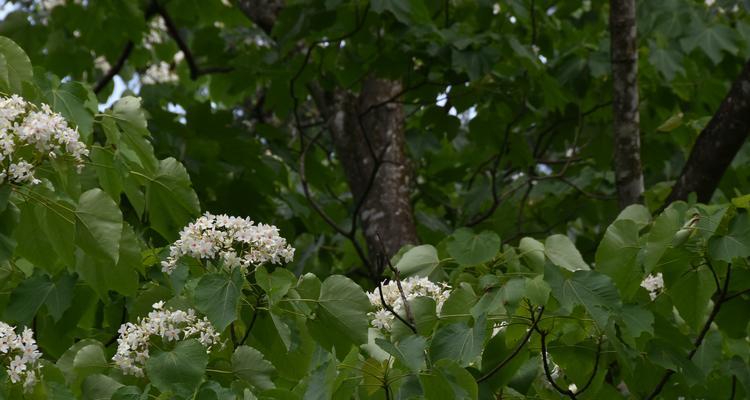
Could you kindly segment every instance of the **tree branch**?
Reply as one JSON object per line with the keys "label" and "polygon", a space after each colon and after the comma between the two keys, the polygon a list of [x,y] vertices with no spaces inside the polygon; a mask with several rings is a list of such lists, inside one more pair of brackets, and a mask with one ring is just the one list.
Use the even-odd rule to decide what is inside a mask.
{"label": "tree branch", "polygon": [[95,94],[100,93],[121,70],[124,66],[134,47],[134,42],[128,41],[125,46],[120,56],[115,64],[110,69],[96,84],[93,90]]}
{"label": "tree branch", "polygon": [[195,80],[202,75],[217,73],[225,73],[230,72],[234,69],[231,67],[199,67],[190,49],[179,33],[179,31],[171,17],[165,8],[156,1],[154,1],[156,11],[163,19],[167,28],[168,34],[173,38],[179,49],[183,52],[185,59],[190,71],[190,76],[192,80]]}
{"label": "tree branch", "polygon": [[531,336],[536,329],[544,311],[544,305],[539,308],[538,314],[535,315],[533,309],[530,312],[532,322],[524,337],[520,340],[518,344],[511,354],[510,354],[497,365],[476,380],[478,384],[487,380],[509,363],[512,359],[516,357],[528,342]]}
{"label": "tree branch", "polygon": [[663,207],[674,201],[687,199],[688,195],[695,191],[698,201],[706,203],[710,200],[723,175],[742,146],[750,132],[750,60],[748,60],[740,74],[733,84],[730,90],[709,122],[699,135],[684,166]]}

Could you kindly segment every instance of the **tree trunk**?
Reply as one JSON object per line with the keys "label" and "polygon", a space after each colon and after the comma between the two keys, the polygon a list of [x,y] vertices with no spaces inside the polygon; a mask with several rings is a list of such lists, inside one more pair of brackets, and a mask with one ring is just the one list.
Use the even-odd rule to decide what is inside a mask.
{"label": "tree trunk", "polygon": [[640,157],[639,102],[637,77],[638,73],[637,65],[638,59],[637,51],[636,10],[635,0],[610,0],[610,9],[611,56],[613,87],[613,123],[615,176],[620,207],[623,208],[631,204],[641,202],[644,186]]}
{"label": "tree trunk", "polygon": [[729,92],[705,128],[701,131],[692,148],[690,155],[665,203],[668,204],[674,201],[687,199],[690,193],[695,192],[699,202],[709,202],[712,196],[726,170],[745,141],[750,131],[750,59],[745,65],[740,75],[733,84]]}
{"label": "tree trunk", "polygon": [[[402,90],[402,84],[397,81],[369,78],[364,81],[359,95],[339,88],[327,93],[313,89],[313,96],[320,113],[327,118],[337,156],[341,161],[353,198],[358,202],[365,196],[358,215],[370,255],[380,253],[383,246],[388,257],[392,256],[404,245],[418,243],[414,214],[411,205],[411,171],[405,149],[405,118],[402,105],[388,101],[396,97]],[[283,7],[285,0],[236,0],[239,7],[249,18],[267,33],[271,32],[277,16]],[[377,174],[373,176],[373,169],[377,167]]]}
{"label": "tree trunk", "polygon": [[[364,82],[359,95],[339,89],[329,98],[323,100],[320,94],[315,96],[318,106],[327,117],[337,156],[341,161],[355,202],[365,197],[359,215],[370,254],[381,253],[381,243],[389,257],[395,254],[403,245],[417,243],[416,227],[410,200],[411,172],[408,158],[405,152],[405,118],[402,105],[393,102],[384,104],[402,91],[401,82],[382,79],[368,78]],[[375,179],[371,180],[374,168],[378,168]]]}

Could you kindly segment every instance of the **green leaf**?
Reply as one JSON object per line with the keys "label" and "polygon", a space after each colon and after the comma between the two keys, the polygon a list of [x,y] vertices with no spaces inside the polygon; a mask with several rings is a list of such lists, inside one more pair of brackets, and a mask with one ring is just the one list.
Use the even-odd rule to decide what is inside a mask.
{"label": "green leaf", "polygon": [[52,110],[59,113],[69,121],[74,123],[73,127],[77,127],[83,138],[86,143],[90,141],[93,130],[94,117],[92,108],[89,105],[93,96],[87,87],[80,83],[76,82],[66,82],[61,84],[56,79],[44,88],[44,94]]}
{"label": "green leaf", "polygon": [[653,225],[648,234],[647,241],[643,250],[643,261],[646,274],[650,273],[658,263],[671,244],[675,235],[681,226],[678,212],[672,208],[667,208],[664,212],[655,219]]}
{"label": "green leaf", "polygon": [[684,50],[688,53],[699,47],[716,65],[723,60],[723,52],[725,51],[731,54],[737,54],[738,48],[735,43],[736,34],[732,29],[725,25],[717,24],[709,27],[699,26],[693,26],[693,35],[680,40],[680,43]]}
{"label": "green leaf", "polygon": [[546,305],[550,295],[551,289],[548,283],[544,281],[543,275],[539,275],[532,279],[526,278],[525,281],[525,290],[526,296],[534,305]]}
{"label": "green leaf", "polygon": [[21,282],[21,284],[13,290],[10,301],[5,311],[5,319],[18,322],[23,325],[29,326],[33,318],[44,303],[50,293],[54,290],[55,286],[47,275],[37,275]]}
{"label": "green leaf", "polygon": [[519,246],[520,256],[531,269],[539,272],[543,271],[545,264],[545,249],[543,244],[535,239],[529,237],[525,237],[520,240]]}
{"label": "green leaf", "polygon": [[413,372],[419,372],[425,364],[425,359],[426,337],[415,335],[411,335],[401,340],[397,343],[393,343],[387,340],[376,338],[375,343],[381,348],[393,356]]}
{"label": "green leaf", "polygon": [[420,374],[419,379],[424,391],[425,398],[432,400],[473,400],[478,398],[478,388],[474,377],[465,369],[452,360],[443,359],[436,362],[430,373]]}
{"label": "green leaf", "polygon": [[293,273],[283,268],[277,268],[270,275],[263,266],[257,268],[255,274],[256,282],[266,293],[271,304],[274,304],[281,300],[295,284],[297,280]]}
{"label": "green leaf", "polygon": [[116,169],[115,164],[115,154],[108,149],[97,147],[92,147],[90,151],[90,157],[93,162],[93,166],[98,178],[100,187],[112,197],[115,201],[119,203],[121,194],[123,191],[123,178]]}
{"label": "green leaf", "polygon": [[369,321],[366,313],[370,310],[370,303],[362,288],[348,278],[340,275],[334,275],[327,278],[322,284],[316,318],[308,321],[308,325],[312,324],[314,338],[327,347],[336,346],[337,354],[342,356],[348,353],[349,349],[352,345],[359,345],[367,343]]}
{"label": "green leaf", "polygon": [[21,93],[23,89],[23,81],[31,82],[33,78],[33,68],[29,58],[21,47],[20,47],[12,40],[4,36],[0,36],[0,55],[2,59],[0,63],[0,87],[5,91],[16,93]]}
{"label": "green leaf", "polygon": [[608,227],[600,243],[595,256],[597,270],[611,277],[624,299],[630,299],[637,291],[643,276],[641,269],[637,262],[637,258],[641,248],[638,235],[639,227],[632,219],[618,219]]}
{"label": "green leaf", "polygon": [[373,11],[380,13],[387,11],[393,14],[399,22],[408,25],[414,23],[423,24],[429,22],[431,18],[427,8],[422,0],[373,0],[371,4]]}
{"label": "green leaf", "polygon": [[59,321],[63,314],[71,305],[73,297],[73,291],[77,280],[75,276],[68,274],[62,274],[54,284],[51,290],[46,297],[45,304],[49,313],[56,322]]}
{"label": "green leaf", "polygon": [[107,400],[111,399],[113,394],[123,385],[112,378],[101,374],[89,375],[84,381],[82,388],[83,400]]}
{"label": "green leaf", "polygon": [[112,109],[112,114],[116,119],[125,121],[140,129],[147,129],[147,123],[144,111],[141,107],[141,100],[139,97],[129,96],[124,96],[115,102]]}
{"label": "green leaf", "polygon": [[231,273],[231,276],[224,273],[217,273],[204,275],[198,283],[194,293],[196,308],[203,313],[220,332],[224,330],[229,324],[237,319],[238,315],[238,309],[243,281],[243,277],[239,268],[234,268]]}
{"label": "green leaf", "polygon": [[600,329],[604,329],[612,316],[617,314],[621,308],[621,304],[618,292],[611,279],[607,276],[595,271],[575,271],[571,278],[565,278],[560,271],[549,265],[545,270],[545,279],[550,285],[553,294],[563,308],[571,312],[575,305],[581,305],[594,320]]}
{"label": "green leaf", "polygon": [[92,257],[84,253],[79,253],[76,265],[76,271],[84,282],[89,284],[97,293],[101,299],[106,301],[109,297],[107,292],[111,290],[126,295],[131,296],[135,295],[138,289],[139,281],[138,271],[141,267],[141,248],[132,227],[124,222],[119,249],[119,255],[117,263]]}
{"label": "green leaf", "polygon": [[97,342],[97,343],[87,345],[81,348],[75,355],[73,362],[73,368],[78,376],[86,376],[91,374],[104,372],[108,367],[108,362],[104,352],[104,348],[102,344]]}
{"label": "green leaf", "polygon": [[394,267],[399,270],[402,277],[415,276],[428,276],[438,265],[440,261],[438,257],[437,251],[432,245],[420,245],[410,249],[405,253]]}
{"label": "green leaf", "polygon": [[433,361],[448,359],[456,361],[460,365],[465,367],[475,360],[475,358],[481,354],[486,331],[484,318],[480,318],[475,324],[473,328],[463,323],[456,323],[444,326],[438,329],[430,345],[430,356]]}
{"label": "green leaf", "polygon": [[119,249],[123,226],[122,214],[116,203],[104,192],[100,189],[92,189],[82,193],[75,211],[76,221],[76,244],[88,254],[94,257],[101,258],[117,263],[119,258]]}
{"label": "green leaf", "polygon": [[735,258],[745,258],[750,256],[750,213],[743,211],[737,213],[736,217],[730,222],[728,233],[723,236],[712,237],[709,241],[708,246],[708,252],[711,258],[732,263]]}
{"label": "green leaf", "polygon": [[145,366],[147,376],[153,385],[162,392],[172,392],[176,394],[192,394],[200,385],[203,380],[208,360],[206,348],[195,339],[188,339],[177,343],[173,350],[159,352],[150,356]]}
{"label": "green leaf", "polygon": [[158,172],[149,182],[147,186],[147,200],[146,207],[151,225],[161,236],[169,240],[175,240],[180,229],[197,217],[200,213],[200,206],[198,198],[191,185],[190,178],[184,166],[173,158],[168,158],[159,162]]}
{"label": "green leaf", "polygon": [[493,232],[485,231],[479,234],[474,234],[472,230],[467,228],[461,228],[454,232],[446,246],[449,254],[461,265],[477,265],[492,260],[496,255],[500,249],[501,242],[499,236]]}
{"label": "green leaf", "polygon": [[545,253],[552,263],[556,265],[572,271],[581,270],[588,270],[590,269],[583,259],[580,253],[570,239],[564,235],[557,234],[548,237],[544,243]]}
{"label": "green leaf", "polygon": [[[6,207],[4,211],[0,212],[0,265],[12,257],[17,245],[17,241],[14,239],[13,234],[20,219],[20,214],[19,209],[12,203]],[[2,185],[0,185],[0,189],[2,189]]]}
{"label": "green leaf", "polygon": [[702,268],[682,274],[674,273],[675,277],[671,281],[665,274],[665,285],[668,293],[680,315],[688,324],[693,330],[699,330],[709,311],[708,308],[709,301],[716,288],[711,272],[706,268]]}
{"label": "green leaf", "polygon": [[276,387],[271,378],[275,375],[275,368],[269,361],[265,360],[262,354],[257,350],[246,345],[242,345],[236,349],[231,358],[232,366],[232,371],[237,378],[244,380],[260,390],[274,389]]}

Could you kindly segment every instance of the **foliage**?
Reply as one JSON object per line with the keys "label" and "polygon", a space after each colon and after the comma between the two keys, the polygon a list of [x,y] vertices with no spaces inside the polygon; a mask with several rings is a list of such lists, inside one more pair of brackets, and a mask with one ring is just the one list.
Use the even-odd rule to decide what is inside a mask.
{"label": "foliage", "polygon": [[[725,1],[708,8],[703,2],[643,2],[640,15],[645,170],[649,187],[645,204],[618,212],[611,201],[610,140],[601,133],[609,121],[601,94],[608,85],[606,7],[592,2],[543,2],[510,1],[495,10],[487,2],[408,1],[341,2],[332,0],[289,2],[273,32],[274,46],[234,8],[217,1],[164,3],[175,23],[186,26],[193,64],[173,61],[178,44],[150,31],[152,11],[141,2],[69,1],[49,9],[28,1],[0,22],[0,76],[0,92],[19,95],[40,107],[44,102],[77,128],[90,153],[80,173],[70,159],[39,160],[38,184],[0,183],[0,320],[22,329],[29,326],[42,354],[37,383],[29,390],[10,380],[0,338],[0,398],[32,398],[365,399],[537,397],[604,398],[739,398],[750,395],[749,293],[750,219],[746,197],[731,198],[734,190],[748,187],[744,151],[725,179],[713,205],[676,202],[653,216],[692,141],[748,50],[746,12]],[[355,275],[356,251],[311,212],[299,187],[295,146],[286,133],[296,100],[308,98],[309,82],[352,88],[365,73],[406,79],[407,145],[417,164],[415,206],[423,245],[404,249],[392,259],[390,297],[406,295],[392,282],[423,277],[453,288],[439,308],[432,297],[412,296],[398,305],[390,331],[377,330],[370,319],[377,287]],[[250,268],[224,268],[221,260],[185,257],[169,261],[171,274],[161,268],[182,228],[199,218],[202,208],[275,223],[297,249],[296,261],[285,266],[253,264]],[[198,339],[153,338],[141,377],[125,374],[113,361],[122,324],[140,324],[163,301],[169,310],[194,310],[221,335],[209,351]],[[350,199],[338,162],[325,141],[310,154],[308,178],[327,213],[345,223]],[[100,56],[113,65],[128,41],[137,44],[120,76],[142,80],[141,97],[126,96],[99,110],[113,86],[95,95],[91,85],[104,75],[93,63]],[[158,85],[138,77],[165,60],[176,65]],[[321,122],[307,102],[301,105],[308,125]],[[217,65],[232,68],[219,74],[200,73]],[[299,53],[298,43],[316,51]]]}

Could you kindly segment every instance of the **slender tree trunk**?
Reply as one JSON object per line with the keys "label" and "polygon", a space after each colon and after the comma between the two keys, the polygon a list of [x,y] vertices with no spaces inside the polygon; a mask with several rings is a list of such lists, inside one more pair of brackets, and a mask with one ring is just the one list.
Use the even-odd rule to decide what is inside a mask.
{"label": "slender tree trunk", "polygon": [[688,159],[665,204],[675,201],[687,199],[689,193],[696,192],[699,202],[709,202],[712,196],[726,170],[745,141],[750,131],[750,60],[749,60],[712,118],[696,139]]}
{"label": "slender tree trunk", "polygon": [[[327,117],[337,155],[343,165],[346,177],[354,198],[358,200],[365,196],[360,214],[364,235],[371,254],[381,250],[381,242],[388,256],[395,254],[403,245],[417,243],[417,237],[414,216],[410,201],[411,187],[411,169],[405,150],[405,118],[402,105],[395,103],[382,104],[396,96],[402,89],[401,82],[382,79],[368,78],[364,82],[359,94],[341,90],[335,92],[332,99],[321,101],[320,96],[316,96],[317,103]],[[372,181],[374,167],[378,169]]]}
{"label": "slender tree trunk", "polygon": [[[381,253],[381,240],[387,256],[393,256],[403,245],[417,243],[416,225],[410,197],[411,193],[411,170],[405,150],[405,118],[402,105],[387,101],[394,98],[403,90],[401,82],[370,77],[365,80],[359,94],[339,88],[325,94],[319,89],[312,92],[319,112],[327,118],[337,156],[341,161],[350,190],[356,203],[364,198],[359,214],[363,232],[370,254]],[[236,0],[238,6],[252,21],[267,33],[272,31],[277,16],[284,6],[284,0]],[[372,173],[377,167],[377,174]]]}
{"label": "slender tree trunk", "polygon": [[611,59],[612,65],[613,93],[613,114],[614,152],[615,174],[619,203],[622,208],[634,203],[641,202],[644,185],[640,158],[639,103],[638,88],[636,10],[635,0],[610,0]]}

